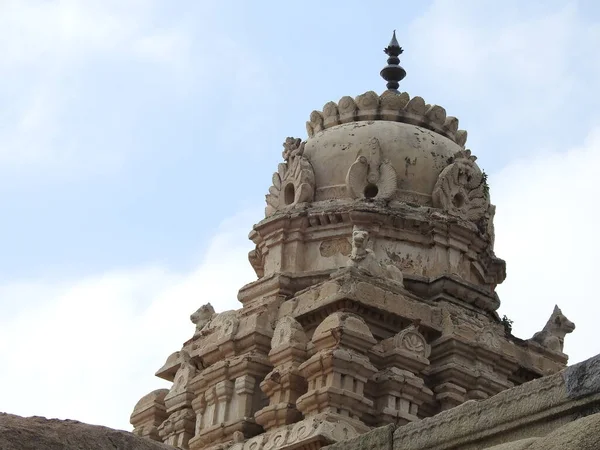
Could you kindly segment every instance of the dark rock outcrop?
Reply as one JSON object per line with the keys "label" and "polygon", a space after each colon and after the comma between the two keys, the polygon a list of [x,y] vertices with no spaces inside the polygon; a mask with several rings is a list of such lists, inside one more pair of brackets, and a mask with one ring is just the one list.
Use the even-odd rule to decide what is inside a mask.
{"label": "dark rock outcrop", "polygon": [[40,417],[33,417],[25,418],[10,414],[0,413],[0,449],[5,450],[155,450],[173,450],[173,447],[161,444],[145,438],[138,437],[129,432],[117,430],[101,426],[91,425],[72,420],[47,419]]}

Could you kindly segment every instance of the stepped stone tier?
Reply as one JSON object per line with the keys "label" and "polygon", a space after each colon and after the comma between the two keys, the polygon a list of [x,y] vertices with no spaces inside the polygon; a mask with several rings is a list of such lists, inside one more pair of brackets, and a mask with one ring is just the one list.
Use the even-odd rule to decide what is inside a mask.
{"label": "stepped stone tier", "polygon": [[389,87],[381,96],[372,92],[331,102],[309,116],[308,139],[286,138],[282,162],[275,172],[266,199],[265,218],[255,225],[249,235],[255,246],[248,257],[258,279],[239,290],[240,309],[217,313],[208,302],[190,316],[196,328],[180,350],[169,356],[156,375],[173,383],[170,389],[152,392],[140,400],[131,417],[135,433],[179,448],[248,450],[313,449],[355,437],[384,425],[407,426],[469,401],[481,401],[526,382],[562,371],[568,360],[563,351],[564,336],[575,328],[556,306],[543,330],[526,340],[512,336],[510,320],[498,316],[500,302],[494,288],[506,278],[505,262],[494,253],[494,213],[486,176],[465,144],[467,134],[443,108],[396,90],[405,70],[397,70],[401,51],[394,38],[386,50],[390,58],[382,73]]}

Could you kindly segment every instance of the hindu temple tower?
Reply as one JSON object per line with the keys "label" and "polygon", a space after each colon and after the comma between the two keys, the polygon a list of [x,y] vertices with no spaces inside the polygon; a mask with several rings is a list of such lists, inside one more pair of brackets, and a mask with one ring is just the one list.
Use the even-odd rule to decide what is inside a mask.
{"label": "hindu temple tower", "polygon": [[385,425],[405,426],[472,400],[481,401],[520,384],[561,371],[567,363],[562,340],[575,326],[556,308],[545,329],[527,341],[512,336],[510,323],[497,315],[500,302],[495,289],[506,277],[505,262],[494,253],[494,213],[486,176],[466,146],[467,132],[459,128],[459,121],[442,107],[398,90],[406,73],[399,63],[402,50],[394,36],[385,52],[389,58],[381,74],[388,88],[380,95],[373,91],[327,103],[310,114],[306,139],[286,138],[283,154],[266,197],[265,217],[249,233],[256,247],[248,256],[258,279],[239,290],[240,309],[216,313],[210,303],[199,308],[191,317],[196,329],[180,350],[169,356],[156,375],[173,383],[170,389],[157,390],[140,399],[130,419],[136,433],[186,450],[225,449],[237,450],[314,449],[362,434]]}

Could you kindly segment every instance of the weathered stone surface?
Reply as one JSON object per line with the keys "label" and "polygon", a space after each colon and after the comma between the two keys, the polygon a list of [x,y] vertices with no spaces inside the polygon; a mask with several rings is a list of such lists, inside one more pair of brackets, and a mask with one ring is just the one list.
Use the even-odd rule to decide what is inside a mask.
{"label": "weathered stone surface", "polygon": [[[189,450],[312,450],[351,438],[385,424],[405,425],[396,431],[395,449],[457,448],[463,444],[472,449],[504,443],[507,430],[519,430],[510,440],[544,435],[539,417],[556,427],[574,419],[574,414],[590,413],[597,399],[583,375],[572,378],[573,395],[567,395],[563,375],[551,376],[524,387],[511,388],[564,369],[568,357],[562,352],[565,335],[575,328],[558,309],[542,331],[527,341],[512,336],[509,321],[502,321],[497,312],[501,304],[495,288],[506,278],[506,263],[494,254],[494,207],[490,202],[487,177],[465,145],[466,134],[441,106],[426,104],[422,97],[391,91],[379,95],[371,91],[354,98],[346,96],[309,115],[308,139],[286,138],[281,162],[266,196],[266,217],[254,226],[249,236],[255,246],[247,257],[259,279],[241,288],[238,295],[242,309],[216,313],[209,303],[191,315],[196,331],[156,374],[174,383],[163,404],[154,400],[151,408],[139,407],[132,420],[137,432],[156,437],[155,428],[163,442]],[[390,426],[357,440],[359,448],[392,446],[382,437],[392,432]]]}
{"label": "weathered stone surface", "polygon": [[571,398],[575,399],[599,393],[600,391],[600,354],[579,364],[567,368],[563,373],[567,395]]}
{"label": "weathered stone surface", "polygon": [[0,413],[0,449],[5,450],[121,450],[172,450],[172,447],[141,437],[137,437],[131,433],[99,426],[91,425],[71,420],[46,419],[39,417],[33,417],[25,418],[10,414]]}
{"label": "weathered stone surface", "polygon": [[596,450],[600,449],[600,414],[595,414],[577,420],[562,427],[533,443],[530,447],[525,447],[529,450]]}
{"label": "weathered stone surface", "polygon": [[369,432],[352,439],[339,442],[331,445],[324,448],[324,450],[392,450],[392,445],[393,433],[395,429],[395,425],[389,425],[377,428]]}

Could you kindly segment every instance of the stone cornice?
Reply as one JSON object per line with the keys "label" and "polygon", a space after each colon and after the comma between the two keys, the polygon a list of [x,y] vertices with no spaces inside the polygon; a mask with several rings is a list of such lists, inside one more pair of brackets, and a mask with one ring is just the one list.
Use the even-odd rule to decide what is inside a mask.
{"label": "stone cornice", "polygon": [[467,137],[467,131],[458,129],[458,118],[447,115],[445,110],[442,106],[426,104],[422,97],[416,96],[411,99],[407,92],[397,93],[387,90],[381,96],[373,91],[369,91],[354,98],[347,96],[341,98],[338,103],[330,102],[325,104],[322,111],[313,111],[310,115],[310,119],[306,124],[308,136],[312,137],[319,132],[343,123],[380,120],[400,122],[420,126],[439,134],[464,147]]}

